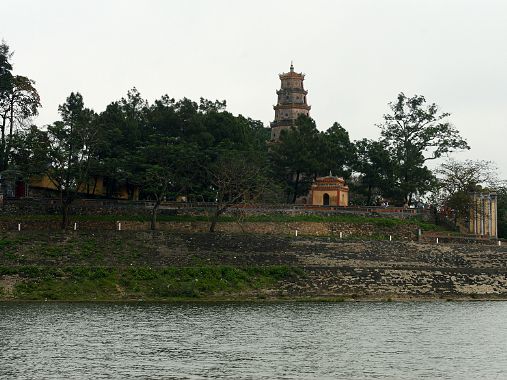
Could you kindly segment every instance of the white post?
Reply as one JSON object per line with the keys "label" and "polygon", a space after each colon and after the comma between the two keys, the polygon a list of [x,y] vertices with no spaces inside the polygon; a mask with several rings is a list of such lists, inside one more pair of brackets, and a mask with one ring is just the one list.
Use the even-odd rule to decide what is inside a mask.
{"label": "white post", "polygon": [[118,222],[118,231],[121,231],[121,222]]}
{"label": "white post", "polygon": [[18,231],[21,231],[21,225],[22,224],[18,223]]}
{"label": "white post", "polygon": [[393,236],[389,235],[389,241],[392,241],[392,237]]}
{"label": "white post", "polygon": [[439,238],[437,236],[436,240],[436,244],[440,243],[439,242]]}
{"label": "white post", "polygon": [[498,246],[501,246],[501,242],[502,243],[499,239],[498,244]]}
{"label": "white post", "polygon": [[341,231],[339,237],[340,235],[340,239],[342,239],[343,235],[343,234]]}
{"label": "white post", "polygon": [[77,229],[77,224],[75,221],[74,226],[74,231],[78,230]]}
{"label": "white post", "polygon": [[295,233],[296,238],[298,235],[298,231],[296,228]]}

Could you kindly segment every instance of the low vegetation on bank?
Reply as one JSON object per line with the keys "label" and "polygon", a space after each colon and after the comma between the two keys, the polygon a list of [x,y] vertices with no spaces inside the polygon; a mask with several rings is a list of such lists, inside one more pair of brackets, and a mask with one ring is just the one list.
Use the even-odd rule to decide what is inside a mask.
{"label": "low vegetation on bank", "polygon": [[[51,234],[39,231],[24,231],[24,233],[8,232],[0,233],[0,299],[38,300],[186,300],[252,298],[262,297],[263,290],[274,287],[280,281],[291,281],[304,275],[300,268],[273,263],[250,264],[229,262],[218,257],[224,249],[238,249],[237,242],[222,242],[220,247],[214,237],[209,234],[179,234],[144,232],[113,234],[103,231],[70,233],[56,232]],[[201,254],[202,248],[212,248],[213,256]],[[247,241],[237,237],[241,245]],[[267,243],[266,248],[273,248]]]}
{"label": "low vegetation on bank", "polygon": [[[301,215],[279,214],[260,214],[256,215],[237,216],[235,215],[223,215],[219,217],[218,222],[258,223],[293,223],[300,222],[333,223],[370,224],[380,227],[393,227],[403,225],[414,225],[426,231],[432,231],[445,230],[445,227],[424,221],[417,216],[404,219],[392,217],[385,217],[365,216],[350,214],[341,214],[329,216],[314,214]],[[142,222],[150,222],[151,218],[149,214],[144,215],[140,214],[136,215],[72,215],[69,219],[73,222],[93,221],[104,222],[129,221]],[[35,222],[60,221],[60,215],[22,215],[16,216],[14,221],[12,215],[0,215],[0,221],[11,221],[16,223],[25,222]],[[200,215],[165,215],[163,214],[158,217],[158,222],[211,222],[211,218],[203,213]]]}
{"label": "low vegetation on bank", "polygon": [[388,299],[465,299],[477,297],[484,299],[505,299],[507,295],[507,246],[493,246],[446,244],[423,244],[410,241],[386,241],[371,239],[341,239],[337,237],[293,236],[266,234],[237,234],[158,231],[46,231],[25,230],[0,232],[0,300],[70,300],[81,301],[152,300],[156,301],[207,300],[255,300]]}
{"label": "low vegetation on bank", "polygon": [[0,297],[22,300],[69,300],[74,301],[87,300],[173,300],[226,299],[240,293],[247,293],[270,287],[283,280],[287,281],[302,275],[301,269],[284,266],[254,267],[243,268],[227,266],[212,266],[183,268],[171,267],[158,268],[146,267],[117,268],[107,267],[80,267],[52,268],[37,266],[24,266],[22,267],[0,267],[0,276],[17,279],[16,283],[10,291],[2,290]]}

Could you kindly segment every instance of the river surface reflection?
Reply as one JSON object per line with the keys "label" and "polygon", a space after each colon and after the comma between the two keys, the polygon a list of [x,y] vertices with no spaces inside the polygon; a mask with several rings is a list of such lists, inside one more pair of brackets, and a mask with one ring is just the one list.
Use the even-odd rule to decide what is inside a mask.
{"label": "river surface reflection", "polygon": [[464,379],[507,378],[507,302],[435,302],[407,303],[388,302],[384,303],[285,303],[263,304],[182,304],[32,303],[0,303],[0,378],[47,378],[64,379],[135,378],[194,379],[217,378],[246,379],[334,379],[394,378],[398,379],[427,378]]}

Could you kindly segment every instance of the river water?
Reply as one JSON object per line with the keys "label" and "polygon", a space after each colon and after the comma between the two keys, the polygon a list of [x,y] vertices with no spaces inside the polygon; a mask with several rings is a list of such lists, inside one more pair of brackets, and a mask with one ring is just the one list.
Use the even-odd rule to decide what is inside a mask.
{"label": "river water", "polygon": [[0,378],[74,379],[87,378],[194,379],[217,378],[244,379],[360,379],[376,378],[413,379],[417,378],[472,379],[507,379],[507,302],[421,302],[347,303],[174,304],[62,303],[0,303]]}

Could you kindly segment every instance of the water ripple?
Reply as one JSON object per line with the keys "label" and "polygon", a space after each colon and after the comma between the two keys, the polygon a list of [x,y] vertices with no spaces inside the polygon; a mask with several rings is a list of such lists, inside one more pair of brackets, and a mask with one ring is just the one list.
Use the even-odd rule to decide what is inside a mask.
{"label": "water ripple", "polygon": [[507,303],[501,302],[390,303],[335,303],[225,304],[115,304],[71,303],[0,303],[0,378],[89,379],[211,379],[405,379],[422,378],[463,379],[476,378],[489,379],[504,378],[507,371],[507,328],[505,322]]}

